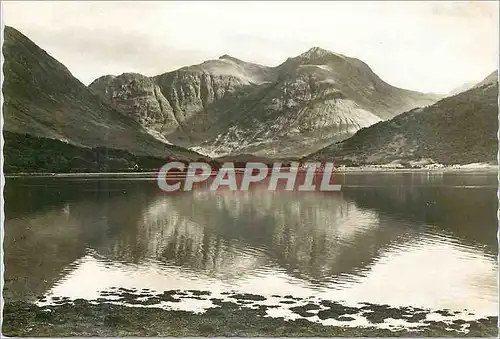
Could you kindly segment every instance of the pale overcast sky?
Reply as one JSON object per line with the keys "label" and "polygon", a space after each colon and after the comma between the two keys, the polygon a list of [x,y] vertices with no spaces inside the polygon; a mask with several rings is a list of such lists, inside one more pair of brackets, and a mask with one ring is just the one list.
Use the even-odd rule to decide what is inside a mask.
{"label": "pale overcast sky", "polygon": [[148,75],[154,75],[228,54],[244,60],[274,66],[315,46],[363,60],[384,80],[395,86],[427,92],[447,92],[463,83],[480,80],[498,67],[498,2],[333,2],[133,2],[71,1],[65,2],[3,1],[3,19],[5,24],[15,27],[69,68],[71,72],[86,85],[103,74],[120,74],[124,72],[137,72]]}

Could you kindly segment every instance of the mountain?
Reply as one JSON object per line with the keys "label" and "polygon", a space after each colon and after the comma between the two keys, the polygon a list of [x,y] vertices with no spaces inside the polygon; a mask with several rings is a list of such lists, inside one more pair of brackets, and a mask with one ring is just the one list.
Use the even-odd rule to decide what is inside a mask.
{"label": "mountain", "polygon": [[102,94],[105,98],[114,104],[116,108],[130,118],[136,120],[143,127],[158,139],[168,142],[162,135],[173,129],[174,130],[179,126],[172,109],[169,103],[153,80],[140,74],[134,73],[125,73],[118,77],[112,76],[107,76],[100,78],[91,84],[91,88],[97,92]]}
{"label": "mountain", "polygon": [[481,81],[473,86],[475,88],[481,87],[485,85],[490,84],[497,83],[498,81],[498,70],[495,70]]}
{"label": "mountain", "polygon": [[22,135],[26,134],[42,138],[54,139],[64,143],[86,148],[103,147],[110,149],[126,150],[134,154],[155,156],[164,158],[170,156],[185,158],[200,158],[199,154],[182,148],[166,144],[154,138],[137,121],[123,114],[93,91],[72,76],[67,68],[14,28],[5,26],[3,51],[5,60],[3,69],[5,77],[3,86],[4,100],[4,130]]}
{"label": "mountain", "polygon": [[474,87],[477,83],[475,82],[469,82],[462,84],[462,85],[455,88],[448,93],[449,96],[452,96],[466,91]]}
{"label": "mountain", "polygon": [[383,81],[362,61],[315,47],[294,58],[290,58],[277,67],[268,67],[250,63],[225,55],[217,60],[210,60],[198,65],[190,66],[150,78],[137,74],[126,73],[118,76],[103,76],[89,86],[117,107],[126,111],[154,135],[160,135],[170,142],[220,156],[230,154],[255,154],[261,156],[283,157],[300,156],[319,149],[335,140],[345,139],[360,129],[396,115],[412,108],[431,104],[438,100],[438,96],[396,88]]}
{"label": "mountain", "polygon": [[482,81],[478,82],[470,82],[463,84],[463,85],[456,88],[449,93],[450,96],[455,95],[476,87],[480,87],[486,84],[493,83],[497,81],[498,81],[498,71],[493,71],[493,72],[483,79]]}
{"label": "mountain", "polygon": [[193,122],[188,123],[193,117],[202,115],[208,106],[221,99],[228,93],[238,88],[255,84],[260,84],[270,80],[273,76],[270,68],[245,62],[229,56],[225,55],[216,60],[210,60],[198,65],[184,67],[176,71],[167,73],[151,78],[135,73],[125,73],[118,76],[104,76],[95,80],[90,87],[112,103],[119,109],[135,119],[156,137],[164,138],[178,129],[182,130],[181,134],[189,133],[189,125],[193,125]]}
{"label": "mountain", "polygon": [[497,134],[498,128],[498,81],[493,83],[489,82],[454,96],[443,99],[430,107],[413,109],[388,121],[380,122],[367,128],[362,129],[349,139],[331,145],[307,157],[306,160],[323,160],[333,161],[338,164],[352,165],[369,164],[385,164],[395,161],[411,162],[424,160],[444,164],[464,164],[482,162],[496,162],[497,158],[498,144]]}

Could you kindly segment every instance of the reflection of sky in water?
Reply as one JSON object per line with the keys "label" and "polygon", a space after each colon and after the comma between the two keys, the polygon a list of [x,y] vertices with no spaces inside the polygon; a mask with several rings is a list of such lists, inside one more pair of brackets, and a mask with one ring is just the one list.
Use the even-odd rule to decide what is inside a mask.
{"label": "reflection of sky in water", "polygon": [[[101,190],[115,195],[84,197],[64,199],[34,213],[25,213],[14,218],[7,216],[5,244],[7,287],[22,296],[28,294],[28,289],[44,295],[96,299],[101,291],[116,287],[157,290],[210,290],[214,296],[231,290],[268,296],[285,295],[344,301],[349,304],[361,302],[440,309],[469,310],[478,315],[497,315],[497,262],[484,235],[491,231],[484,226],[496,227],[496,197],[493,189],[436,190],[424,187],[425,179],[412,177],[407,181],[420,186],[402,185],[392,189],[384,189],[385,177],[367,187],[346,188],[344,192],[326,195],[316,193],[220,192],[197,191],[173,196],[159,194],[144,182],[118,189]],[[184,300],[173,307],[199,310],[208,301]],[[343,178],[354,186],[366,186],[366,177],[355,176]],[[61,194],[62,188],[55,185],[44,197]],[[438,177],[438,183],[453,186],[453,179]],[[11,283],[12,276],[26,283]],[[484,185],[484,177],[471,183]],[[125,184],[116,182],[118,188]],[[458,181],[463,186],[462,176]]]}
{"label": "reflection of sky in water", "polygon": [[[440,242],[432,243],[432,238],[406,245],[405,251],[396,248],[388,251],[371,267],[370,274],[364,277],[351,276],[339,278],[339,283],[321,289],[300,279],[292,277],[276,267],[267,267],[238,279],[227,281],[166,265],[157,261],[147,260],[138,265],[114,264],[110,265],[91,254],[80,259],[73,271],[51,290],[48,295],[95,299],[99,297],[99,292],[114,287],[134,288],[141,289],[146,288],[158,291],[183,289],[209,290],[216,296],[222,292],[233,290],[267,296],[288,294],[299,297],[312,297],[329,300],[341,300],[353,305],[359,302],[367,302],[400,306],[414,306],[435,309],[469,310],[478,315],[494,315],[497,311],[497,273],[495,261],[486,259],[482,254],[472,250],[466,251],[457,246]],[[200,301],[188,301],[197,305]]]}

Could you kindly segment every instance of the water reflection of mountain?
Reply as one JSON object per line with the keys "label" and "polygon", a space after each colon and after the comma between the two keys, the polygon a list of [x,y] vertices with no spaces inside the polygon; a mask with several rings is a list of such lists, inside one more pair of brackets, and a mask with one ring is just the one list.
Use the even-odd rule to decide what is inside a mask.
{"label": "water reflection of mountain", "polygon": [[[7,180],[5,191],[5,218],[4,253],[5,275],[4,295],[7,300],[22,299],[31,299],[42,294],[60,278],[73,269],[77,260],[85,255],[88,249],[127,235],[132,238],[131,234],[136,230],[136,218],[154,196],[150,193],[155,187],[151,184],[137,182],[73,181],[52,178],[43,179]],[[129,245],[129,249],[133,254],[133,249]]]}
{"label": "water reflection of mountain", "polygon": [[63,208],[67,203],[80,202],[83,200],[92,201],[99,201],[103,204],[106,204],[106,199],[121,196],[132,192],[136,193],[140,192],[151,196],[158,192],[158,188],[152,180],[147,181],[139,180],[108,180],[96,178],[75,178],[33,177],[23,177],[19,178],[7,178],[4,190],[5,210],[6,218],[11,219],[24,216],[43,213],[58,208]]}
{"label": "water reflection of mountain", "polygon": [[366,187],[343,187],[344,198],[354,202],[359,206],[376,212],[380,215],[390,215],[394,218],[432,225],[435,232],[455,238],[468,245],[475,246],[494,256],[498,253],[497,232],[497,214],[496,177],[492,175],[484,175],[468,177],[451,174],[438,176],[414,176],[406,184],[381,186],[376,189],[366,189]]}
{"label": "water reflection of mountain", "polygon": [[61,274],[65,274],[64,270],[76,260],[85,254],[86,246],[81,240],[83,233],[83,228],[80,221],[67,215],[63,207],[34,216],[26,216],[22,218],[7,219],[5,223],[4,254],[5,276],[4,283],[4,298],[8,301],[16,299],[32,299],[42,294],[53,285]]}
{"label": "water reflection of mountain", "polygon": [[[353,187],[347,186],[339,193],[324,195],[316,193],[302,194],[262,192],[258,191],[242,193],[198,191],[171,196],[158,193],[153,183],[144,181],[104,183],[64,183],[19,187],[19,193],[9,198],[5,230],[6,298],[40,295],[75,266],[89,248],[110,261],[139,264],[144,260],[153,260],[225,280],[259,273],[262,267],[274,266],[296,277],[318,282],[325,282],[340,275],[367,273],[372,263],[389,249],[402,248],[411,240],[425,236],[425,232],[443,232],[467,245],[486,245],[489,252],[493,251],[490,233],[495,224],[496,196],[490,188],[461,189],[423,183],[413,185],[401,184],[396,177],[391,185],[384,186],[384,180],[363,183],[366,177],[348,178]],[[23,207],[22,191],[41,192],[30,196],[36,200],[37,209]],[[63,189],[67,199],[60,198]]]}
{"label": "water reflection of mountain", "polygon": [[[238,259],[257,258],[254,269],[266,260],[288,271],[290,275],[326,282],[326,278],[342,274],[356,274],[365,269],[385,247],[407,238],[411,229],[404,224],[379,219],[376,213],[360,209],[351,202],[346,202],[339,194],[326,197],[315,194],[279,194],[252,192],[222,192],[198,191],[189,196],[159,197],[145,212],[142,224],[142,237],[149,239],[146,243],[148,256],[160,260],[207,272],[223,272],[227,275],[239,275],[247,273],[234,266]],[[217,258],[230,258],[227,263]],[[217,267],[214,262],[221,262]]]}

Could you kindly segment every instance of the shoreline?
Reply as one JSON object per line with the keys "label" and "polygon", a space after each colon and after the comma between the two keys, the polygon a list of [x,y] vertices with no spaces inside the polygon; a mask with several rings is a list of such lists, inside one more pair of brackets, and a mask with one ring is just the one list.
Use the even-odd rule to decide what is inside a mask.
{"label": "shoreline", "polygon": [[[498,172],[500,167],[496,165],[479,164],[476,166],[465,165],[444,167],[421,167],[409,168],[393,167],[381,165],[371,165],[355,167],[343,167],[335,168],[333,172],[336,173],[362,173],[385,172],[396,172],[400,173],[405,172],[430,172],[434,173],[445,172]],[[65,178],[76,177],[121,178],[132,178],[136,177],[149,178],[156,178],[158,171],[144,171],[142,172],[92,172],[46,173],[42,172],[26,173],[4,173],[4,178],[36,177],[45,178]],[[177,176],[173,175],[168,177],[174,178]],[[243,171],[243,168],[237,170]],[[186,175],[180,174],[179,176],[184,176]]]}
{"label": "shoreline", "polygon": [[[208,298],[215,304],[202,313],[154,307],[149,301],[166,300],[170,302],[180,302],[175,291],[167,291],[140,302],[137,298],[143,296],[128,292],[122,293],[123,298],[137,305],[133,306],[119,305],[105,298],[94,301],[78,299],[72,301],[59,299],[50,305],[41,306],[23,301],[5,302],[3,314],[3,333],[7,335],[27,337],[34,336],[110,336],[164,336],[175,337],[238,336],[248,337],[259,336],[286,337],[435,337],[495,337],[498,333],[497,324],[498,316],[487,316],[473,320],[456,319],[450,320],[428,318],[429,311],[423,309],[364,303],[365,307],[355,308],[346,306],[330,301],[321,302],[320,306],[310,303],[291,308],[302,317],[290,319],[279,316],[269,316],[268,312],[273,310],[278,305],[250,305],[248,301],[259,300],[257,295],[238,294],[233,302],[210,297],[200,291],[190,298],[201,299]],[[355,319],[357,311],[369,316],[370,322],[368,326],[348,326],[347,323]],[[325,325],[309,320],[316,315],[323,319],[333,320],[332,324]],[[446,318],[452,316],[454,312],[449,310],[441,310],[441,314]],[[396,324],[403,321],[416,325],[409,327],[401,327]],[[378,327],[382,324],[389,325],[385,320],[393,320],[395,325],[383,328]]]}

